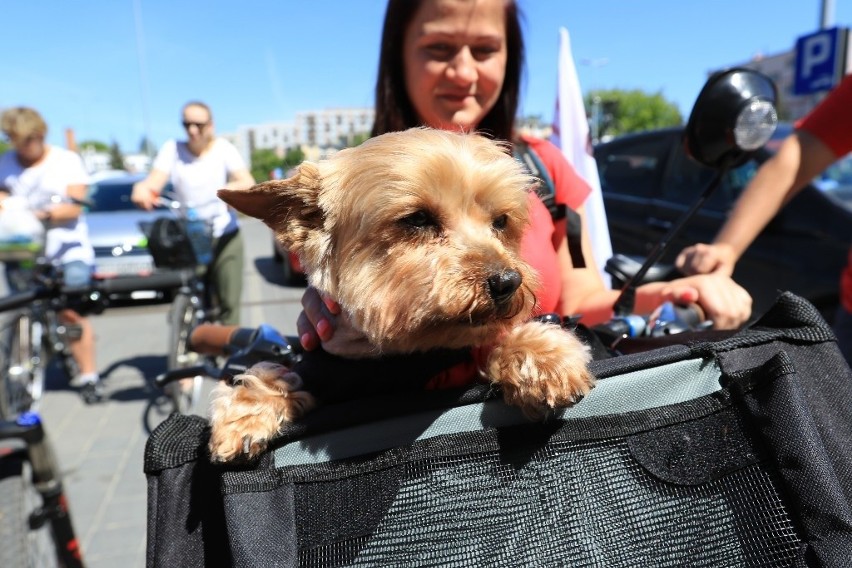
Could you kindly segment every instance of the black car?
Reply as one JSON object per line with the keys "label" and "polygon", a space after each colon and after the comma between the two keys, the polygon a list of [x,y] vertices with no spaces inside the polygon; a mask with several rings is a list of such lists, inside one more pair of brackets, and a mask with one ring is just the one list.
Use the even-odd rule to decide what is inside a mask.
{"label": "black car", "polygon": [[[852,243],[852,157],[847,156],[824,172],[782,209],[752,244],[738,262],[733,276],[754,298],[754,315],[762,313],[772,304],[779,291],[791,291],[810,300],[830,321],[838,303],[839,279]],[[644,257],[689,208],[717,173],[693,161],[685,153],[682,126],[623,136],[595,146],[594,155],[598,165],[613,251],[633,257]],[[660,263],[671,263],[684,247],[697,243],[710,243],[724,222],[736,199],[762,163],[768,159],[793,128],[788,124],[781,124],[770,142],[745,164],[727,173],[721,184],[668,247]]]}

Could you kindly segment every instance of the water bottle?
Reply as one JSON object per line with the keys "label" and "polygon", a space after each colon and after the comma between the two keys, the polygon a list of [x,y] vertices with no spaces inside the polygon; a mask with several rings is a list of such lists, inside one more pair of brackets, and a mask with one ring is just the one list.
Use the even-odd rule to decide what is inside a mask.
{"label": "water bottle", "polygon": [[711,327],[713,322],[705,322],[703,310],[696,305],[679,306],[671,302],[664,302],[650,315],[648,326],[650,336],[656,337],[689,331],[693,331],[707,328],[709,323]]}
{"label": "water bottle", "polygon": [[188,239],[191,245],[196,259],[196,263],[200,265],[208,265],[212,260],[212,240],[208,232],[208,227],[206,221],[200,218],[195,208],[189,207],[186,212],[186,230]]}
{"label": "water bottle", "polygon": [[646,322],[644,317],[634,314],[630,314],[625,316],[616,316],[611,320],[610,325],[612,329],[624,337],[634,338],[643,335],[646,329]]}

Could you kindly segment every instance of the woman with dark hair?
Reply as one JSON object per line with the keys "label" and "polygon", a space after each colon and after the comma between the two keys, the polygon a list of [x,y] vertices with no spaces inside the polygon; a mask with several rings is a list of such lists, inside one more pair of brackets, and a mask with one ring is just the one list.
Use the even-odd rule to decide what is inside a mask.
{"label": "woman with dark hair", "polygon": [[[513,126],[518,107],[523,71],[524,49],[519,8],[514,0],[389,0],[384,23],[376,90],[376,117],[372,135],[421,126],[478,133],[528,147],[541,163],[553,182],[555,202],[579,213],[582,225],[582,251],[587,266],[575,269],[567,244],[566,219],[555,219],[534,192],[529,197],[531,223],[522,242],[521,255],[539,273],[542,285],[537,291],[538,313],[582,314],[582,322],[589,325],[608,320],[619,292],[606,288],[593,261],[588,233],[583,218],[583,203],[591,191],[555,146],[544,140],[515,134]],[[701,275],[663,283],[645,284],[637,290],[636,311],[648,313],[665,301],[697,302],[718,328],[735,328],[744,322],[751,314],[751,297],[728,277]],[[313,350],[321,340],[326,350],[339,355],[362,355],[365,351],[357,330],[350,329],[333,299],[323,298],[309,287],[302,299],[304,309],[297,323],[303,347]]]}
{"label": "woman with dark hair", "polygon": [[[417,126],[422,124],[411,102],[406,84],[406,64],[401,46],[405,45],[407,29],[423,2],[415,0],[390,0],[387,7],[383,31],[376,88],[375,119],[372,136]],[[505,1],[505,48],[506,54],[501,91],[492,108],[478,122],[475,129],[481,134],[486,134],[501,140],[512,140],[514,136],[514,127],[520,96],[525,52],[518,7],[514,1]]]}

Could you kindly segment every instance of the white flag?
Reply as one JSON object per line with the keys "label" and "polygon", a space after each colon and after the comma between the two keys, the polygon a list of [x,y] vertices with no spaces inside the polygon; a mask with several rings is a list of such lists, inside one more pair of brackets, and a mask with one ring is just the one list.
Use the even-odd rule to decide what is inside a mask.
{"label": "white flag", "polygon": [[559,29],[560,39],[558,66],[558,89],[551,141],[560,149],[579,175],[588,183],[592,190],[585,204],[585,217],[588,225],[595,261],[607,287],[611,287],[611,278],[604,270],[605,263],[612,255],[612,249],[596,161],[590,153],[591,149],[589,145],[589,126],[577,73],[571,51],[569,35],[567,29],[563,27]]}

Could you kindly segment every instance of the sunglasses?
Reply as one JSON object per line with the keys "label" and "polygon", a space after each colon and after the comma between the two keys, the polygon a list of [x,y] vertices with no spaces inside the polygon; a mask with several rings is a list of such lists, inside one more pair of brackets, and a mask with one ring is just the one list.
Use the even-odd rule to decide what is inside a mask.
{"label": "sunglasses", "polygon": [[191,126],[195,126],[199,130],[203,130],[210,122],[197,122],[183,121],[182,124],[185,130],[189,130]]}

